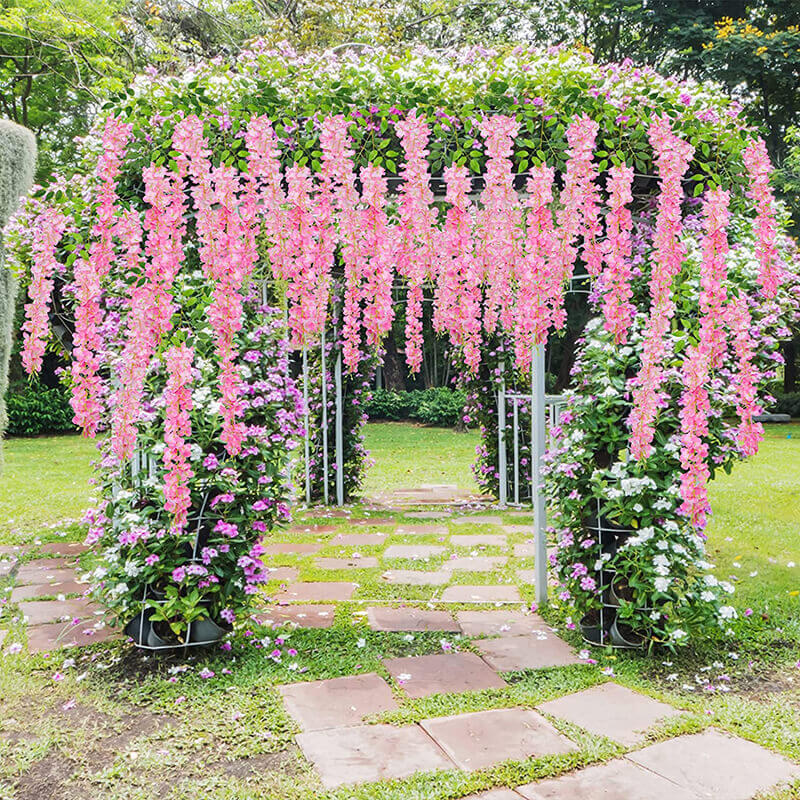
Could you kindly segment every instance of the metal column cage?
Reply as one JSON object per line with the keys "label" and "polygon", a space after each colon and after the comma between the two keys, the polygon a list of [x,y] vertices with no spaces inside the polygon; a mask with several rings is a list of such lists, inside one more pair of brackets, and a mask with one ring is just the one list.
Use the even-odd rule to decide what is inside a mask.
{"label": "metal column cage", "polygon": [[[602,568],[595,573],[596,584],[602,591],[601,607],[593,612],[597,617],[587,615],[581,622],[581,629],[584,640],[591,644],[608,645],[615,648],[638,649],[644,645],[644,639],[626,627],[618,612],[624,602],[632,602],[626,598],[619,596],[625,593],[625,588],[617,583],[615,570]],[[602,516],[600,502],[597,498],[595,515],[589,519],[586,526],[588,531],[595,535],[600,546],[604,564],[615,555],[618,549],[628,537],[635,534],[634,529],[625,529],[612,523]],[[643,611],[652,611],[652,608],[642,608]]]}
{"label": "metal column cage", "polygon": [[[154,611],[153,607],[167,603],[165,594],[148,583],[143,589],[141,600],[142,604],[148,603],[149,607],[145,608],[125,626],[124,632],[133,639],[136,646],[141,649],[153,651],[170,650],[212,645],[218,642],[228,631],[209,617],[201,618],[187,624],[184,642],[173,642],[163,639],[155,630],[152,618]],[[197,554],[201,546],[201,537],[206,520],[205,511],[211,490],[210,486],[203,491],[203,500],[198,514],[188,520],[188,529],[194,528],[195,533],[191,548],[191,556],[186,559],[186,566],[203,563]],[[155,477],[155,467],[156,461],[153,456],[136,450],[131,461],[131,467],[134,477],[142,472],[140,467],[143,460],[147,462],[150,477]]]}

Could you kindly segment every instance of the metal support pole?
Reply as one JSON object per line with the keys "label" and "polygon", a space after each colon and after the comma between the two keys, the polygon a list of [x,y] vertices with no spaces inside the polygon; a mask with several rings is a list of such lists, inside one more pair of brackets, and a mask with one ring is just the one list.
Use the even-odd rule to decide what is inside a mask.
{"label": "metal support pole", "polygon": [[505,384],[505,379],[504,362],[500,361],[499,367],[502,377],[500,387],[498,391],[498,403],[497,407],[498,421],[498,447],[499,491],[499,503],[500,507],[505,507],[507,503],[507,459],[505,431],[506,427]]}
{"label": "metal support pole", "polygon": [[338,506],[344,505],[344,497],[343,474],[344,469],[343,458],[343,409],[342,386],[342,351],[338,351],[335,367],[335,387],[336,391],[335,400],[335,440],[336,462],[336,489]]}
{"label": "metal support pole", "polygon": [[323,486],[324,504],[329,505],[328,472],[329,467],[328,450],[328,425],[327,402],[327,375],[325,331],[323,327],[321,338],[321,345],[322,349],[321,358],[322,382],[322,427],[323,449]]}
{"label": "metal support pole", "polygon": [[546,512],[541,469],[545,446],[545,348],[543,344],[534,346],[532,357],[531,384],[532,405],[531,426],[531,452],[532,494],[534,514],[535,572],[535,598],[537,603],[542,604],[547,602],[548,593],[547,578],[547,559]]}
{"label": "metal support pole", "polygon": [[519,506],[519,424],[518,417],[519,401],[518,397],[514,397],[513,402],[513,448],[514,468],[513,472],[514,488],[514,504]]}
{"label": "metal support pole", "polygon": [[308,372],[307,349],[304,345],[302,352],[303,387],[304,409],[304,427],[305,431],[304,444],[304,466],[305,488],[306,504],[310,505],[311,499],[310,460],[310,419],[308,393],[308,383],[309,379]]}

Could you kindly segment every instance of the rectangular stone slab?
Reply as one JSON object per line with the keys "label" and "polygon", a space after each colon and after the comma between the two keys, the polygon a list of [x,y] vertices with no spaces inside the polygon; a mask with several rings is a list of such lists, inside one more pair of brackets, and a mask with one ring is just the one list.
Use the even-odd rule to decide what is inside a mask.
{"label": "rectangular stone slab", "polygon": [[57,582],[71,581],[76,579],[77,575],[76,571],[72,568],[67,566],[53,567],[43,567],[38,565],[37,562],[31,562],[19,567],[16,578],[17,585],[24,585],[43,584]]}
{"label": "rectangular stone slab", "polygon": [[609,682],[538,705],[539,710],[552,716],[569,721],[593,733],[604,736],[626,746],[633,746],[645,740],[647,730],[661,719],[681,714],[677,709],[615,683]]}
{"label": "rectangular stone slab", "polygon": [[11,596],[11,602],[16,603],[25,600],[30,600],[45,597],[56,597],[60,595],[76,594],[81,595],[87,591],[88,587],[86,584],[80,584],[74,581],[66,581],[52,584],[32,584],[15,587],[12,591]]}
{"label": "rectangular stone slab", "polygon": [[318,552],[324,545],[317,543],[283,542],[276,542],[269,544],[264,544],[263,555],[300,554],[312,554]]}
{"label": "rectangular stone slab", "polygon": [[319,569],[328,570],[341,570],[364,569],[375,568],[379,566],[378,558],[372,557],[345,558],[325,557],[317,557],[314,562],[315,566]]}
{"label": "rectangular stone slab", "polygon": [[580,663],[570,646],[553,633],[548,631],[543,634],[537,633],[521,636],[512,636],[496,639],[478,640],[475,644],[486,662],[495,669],[502,672],[570,665]]}
{"label": "rectangular stone slab", "polygon": [[507,563],[507,558],[502,556],[470,556],[468,557],[462,557],[450,558],[443,563],[441,569],[448,571],[491,572],[501,568]]}
{"label": "rectangular stone slab", "polygon": [[260,624],[276,626],[288,624],[303,628],[327,628],[333,625],[335,614],[335,605],[301,605],[274,606],[255,615],[257,620]]}
{"label": "rectangular stone slab", "polygon": [[455,524],[493,525],[502,525],[503,521],[501,517],[492,515],[474,515],[455,518],[451,521]]}
{"label": "rectangular stone slab", "polygon": [[47,652],[63,648],[77,646],[86,646],[109,640],[122,638],[121,632],[109,626],[95,628],[97,622],[90,619],[75,625],[68,623],[53,623],[28,626],[26,633],[27,637],[28,652],[32,653]]}
{"label": "rectangular stone slab", "polygon": [[298,723],[304,731],[309,731],[363,724],[363,717],[398,708],[388,684],[378,674],[371,673],[325,680],[277,686],[288,712]]}
{"label": "rectangular stone slab", "polygon": [[644,748],[628,755],[629,760],[668,779],[702,798],[710,800],[750,800],[754,795],[800,774],[797,765],[751,742],[710,729],[700,734],[682,736]]}
{"label": "rectangular stone slab", "polygon": [[296,737],[297,743],[305,756],[318,770],[323,785],[329,789],[341,786],[381,780],[405,778],[417,773],[453,769],[453,765],[431,738],[418,726],[367,725],[354,727],[303,733]]}
{"label": "rectangular stone slab", "polygon": [[465,603],[521,603],[522,599],[516,587],[507,585],[453,585],[444,590],[441,597],[442,602]]}
{"label": "rectangular stone slab", "polygon": [[101,610],[97,605],[91,603],[85,599],[81,599],[23,601],[19,603],[19,609],[30,625],[37,625],[58,622],[65,618],[70,620],[77,618],[84,620],[93,620],[99,615],[95,613]]}
{"label": "rectangular stone slab", "polygon": [[373,630],[401,632],[406,631],[433,631],[460,632],[460,627],[449,612],[415,608],[411,607],[394,608],[388,607],[372,607],[367,609],[367,617],[369,625]]}
{"label": "rectangular stone slab", "polygon": [[450,541],[454,546],[465,547],[494,546],[505,547],[507,543],[505,535],[482,534],[476,535],[455,535],[451,536]]}
{"label": "rectangular stone slab", "polygon": [[409,697],[416,698],[437,694],[456,693],[506,687],[505,681],[474,653],[453,653],[448,654],[393,658],[382,661],[385,667]]}
{"label": "rectangular stone slab", "polygon": [[538,631],[548,631],[548,627],[542,618],[535,614],[530,614],[515,610],[501,610],[471,611],[467,610],[455,612],[464,634],[470,636],[508,636],[525,635]]}
{"label": "rectangular stone slab", "polygon": [[388,570],[382,574],[382,579],[389,584],[398,585],[417,585],[419,586],[426,585],[434,586],[448,584],[452,578],[452,573],[442,571],[406,570]]}
{"label": "rectangular stone slab", "polygon": [[577,749],[570,741],[562,735],[541,715],[528,709],[511,708],[484,711],[424,720],[420,724],[458,766],[467,771],[482,769],[510,760],[518,761],[549,755],[566,753]]}
{"label": "rectangular stone slab", "polygon": [[448,551],[444,546],[430,545],[390,545],[383,553],[384,559],[399,559],[422,560],[442,555]]}
{"label": "rectangular stone slab", "polygon": [[333,537],[329,540],[328,544],[332,546],[345,546],[352,547],[375,546],[383,544],[386,540],[387,534],[383,533],[353,533],[337,535]]}
{"label": "rectangular stone slab", "polygon": [[356,584],[344,582],[321,582],[304,582],[291,584],[275,595],[277,601],[285,600],[301,602],[322,602],[326,601],[339,602],[349,600],[356,588]]}
{"label": "rectangular stone slab", "polygon": [[517,787],[516,791],[527,800],[700,800],[697,795],[684,789],[665,779],[624,760],[617,760],[601,765],[591,767],[556,778]]}

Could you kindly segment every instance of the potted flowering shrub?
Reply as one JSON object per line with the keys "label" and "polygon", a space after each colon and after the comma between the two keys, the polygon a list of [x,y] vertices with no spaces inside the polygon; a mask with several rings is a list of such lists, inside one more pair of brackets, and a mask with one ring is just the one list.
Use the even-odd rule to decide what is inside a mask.
{"label": "potted flowering shrub", "polygon": [[[113,453],[111,436],[104,440],[97,475],[102,500],[89,514],[89,540],[97,548],[98,558],[92,576],[95,595],[140,645],[153,647],[205,643],[220,639],[247,607],[266,576],[260,539],[289,518],[289,457],[301,435],[301,399],[290,373],[281,311],[261,305],[254,293],[245,302],[245,326],[237,337],[241,362],[243,418],[247,430],[240,453],[231,457],[220,440],[222,424],[220,401],[214,396],[217,371],[211,357],[215,340],[210,326],[196,326],[183,346],[191,345],[195,357],[187,378],[185,413],[191,424],[192,442],[172,443],[169,392],[174,391],[166,372],[166,358],[156,358],[147,378],[145,411],[137,428],[136,447],[147,459],[121,460]],[[173,462],[170,446],[186,449],[185,524],[176,528],[170,506],[175,494],[165,465]],[[182,284],[182,298],[199,303],[208,290],[197,278],[188,277]]]}
{"label": "potted flowering shrub", "polygon": [[[692,632],[711,625],[724,625],[736,614],[728,599],[734,586],[715,577],[705,554],[703,530],[709,509],[705,500],[693,517],[685,500],[685,445],[687,433],[686,360],[698,336],[698,304],[703,289],[698,275],[703,254],[700,217],[691,214],[684,224],[683,243],[687,251],[680,278],[677,314],[666,335],[671,359],[659,395],[652,450],[646,458],[637,460],[630,451],[631,380],[640,370],[647,314],[634,312],[625,344],[620,344],[599,316],[588,323],[579,345],[566,411],[562,416],[557,444],[546,454],[546,488],[557,549],[553,558],[560,580],[559,598],[581,611],[581,626],[587,641],[625,646],[686,644]],[[760,349],[752,354],[753,390],[762,393],[776,375],[778,336],[785,334],[785,321],[797,313],[798,285],[791,274],[778,292],[779,310],[766,307],[757,289],[753,233],[740,221],[735,221],[725,286],[730,298],[741,298],[750,310],[753,339]],[[706,385],[710,410],[701,465],[711,479],[718,470],[728,471],[747,453],[739,437],[743,428],[736,411],[741,399],[736,390],[742,355],[735,338]],[[643,304],[652,265],[651,234],[652,216],[644,214],[634,230],[636,273],[632,282],[634,303]]]}

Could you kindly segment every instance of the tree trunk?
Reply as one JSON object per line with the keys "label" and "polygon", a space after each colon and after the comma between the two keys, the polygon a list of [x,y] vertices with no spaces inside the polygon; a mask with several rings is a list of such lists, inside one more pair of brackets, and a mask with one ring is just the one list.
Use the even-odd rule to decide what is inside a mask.
{"label": "tree trunk", "polygon": [[396,391],[406,391],[405,374],[405,366],[401,357],[397,350],[396,344],[391,331],[384,341],[385,353],[383,367],[383,378],[384,386],[387,390]]}
{"label": "tree trunk", "polygon": [[798,352],[800,349],[800,335],[787,342],[784,342],[782,348],[785,361],[783,388],[784,393],[793,393],[798,391]]}

